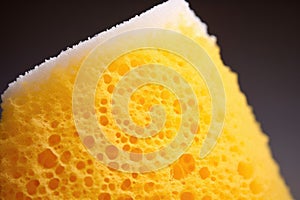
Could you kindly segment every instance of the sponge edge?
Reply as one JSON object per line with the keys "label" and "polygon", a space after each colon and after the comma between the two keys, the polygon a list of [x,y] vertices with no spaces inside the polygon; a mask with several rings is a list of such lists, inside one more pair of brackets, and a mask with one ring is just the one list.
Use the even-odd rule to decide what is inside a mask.
{"label": "sponge edge", "polygon": [[196,32],[197,36],[204,37],[213,43],[217,42],[215,36],[208,35],[207,30],[207,25],[200,20],[189,7],[189,4],[183,0],[170,0],[152,8],[141,14],[134,17],[127,21],[115,26],[108,30],[100,33],[91,38],[61,52],[57,57],[51,58],[33,69],[18,77],[16,81],[10,83],[8,88],[1,96],[3,101],[14,93],[18,93],[19,87],[23,82],[40,81],[46,79],[53,67],[63,67],[73,63],[77,63],[84,58],[84,56],[99,44],[106,40],[124,32],[140,28],[168,28],[167,26],[171,24],[172,26],[172,30],[176,29],[176,25],[183,19],[188,22],[187,26],[192,25],[197,28]]}

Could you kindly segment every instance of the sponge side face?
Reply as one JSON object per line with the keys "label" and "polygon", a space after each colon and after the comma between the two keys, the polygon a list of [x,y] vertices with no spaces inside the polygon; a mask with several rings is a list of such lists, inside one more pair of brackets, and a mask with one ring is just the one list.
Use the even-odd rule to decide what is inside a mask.
{"label": "sponge side face", "polygon": [[[78,45],[64,52],[57,57],[46,62],[11,85],[3,95],[3,111],[0,126],[0,197],[4,199],[100,199],[104,200],[153,199],[207,200],[216,199],[292,199],[288,189],[283,180],[269,150],[267,137],[263,134],[244,96],[239,89],[236,74],[222,63],[214,37],[207,35],[206,27],[193,13],[185,2],[180,0],[171,0],[131,20]],[[169,166],[159,170],[147,173],[124,173],[104,165],[88,152],[81,140],[75,127],[72,109],[72,95],[77,73],[89,52],[101,42],[125,31],[148,27],[164,28],[179,32],[192,39],[205,49],[217,67],[222,77],[226,95],[226,114],[224,128],[216,146],[210,154],[202,160],[199,156],[199,146],[203,145],[211,119],[211,98],[204,80],[199,76],[192,76],[193,72],[190,65],[179,57],[170,53],[155,49],[136,51],[121,56],[108,67],[99,80],[95,100],[95,106],[100,126],[105,130],[106,136],[115,146],[130,152],[150,152],[170,142],[175,135],[180,123],[180,115],[182,111],[176,96],[165,88],[154,84],[145,85],[134,92],[128,105],[131,118],[137,124],[144,126],[151,122],[147,111],[154,103],[163,105],[167,113],[165,127],[151,139],[142,139],[130,136],[118,130],[114,123],[110,103],[114,87],[127,72],[147,63],[158,63],[165,66],[171,66],[194,88],[201,112],[199,127],[192,144],[180,158]]]}

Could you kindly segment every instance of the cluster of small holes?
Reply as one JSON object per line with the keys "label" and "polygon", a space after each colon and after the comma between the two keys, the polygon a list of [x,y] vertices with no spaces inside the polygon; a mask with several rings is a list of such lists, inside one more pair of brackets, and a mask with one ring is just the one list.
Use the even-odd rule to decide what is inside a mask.
{"label": "cluster of small holes", "polygon": [[[185,79],[190,75],[185,71],[193,66],[186,64],[186,66],[179,66],[177,63],[183,62],[181,58],[170,53],[156,50],[142,50],[144,51],[133,52],[129,54],[122,56],[112,63],[104,73],[98,84],[98,89],[96,93],[95,107],[96,106],[99,122],[102,126],[103,130],[108,130],[109,134],[105,135],[109,140],[120,149],[133,152],[141,150],[145,153],[151,152],[156,150],[171,142],[178,131],[181,120],[181,113],[180,102],[172,92],[161,85],[151,84],[145,85],[139,88],[131,95],[128,107],[129,107],[130,118],[133,122],[142,127],[145,127],[151,123],[149,112],[152,106],[157,104],[163,106],[167,115],[166,116],[166,120],[163,128],[153,136],[149,138],[141,139],[129,135],[120,130],[116,124],[112,115],[111,104],[113,101],[111,92],[106,90],[110,86],[115,87],[125,73],[136,68],[136,67],[151,63],[158,63],[162,60],[168,61],[165,63],[159,63],[168,66],[175,66],[174,70],[185,73]],[[200,89],[195,87],[196,92],[201,93]],[[118,122],[120,123],[128,124],[127,119],[123,122]],[[151,76],[155,76],[155,71]],[[196,85],[196,81],[192,84]],[[117,122],[120,119],[115,119]],[[152,54],[156,56],[151,56]]]}

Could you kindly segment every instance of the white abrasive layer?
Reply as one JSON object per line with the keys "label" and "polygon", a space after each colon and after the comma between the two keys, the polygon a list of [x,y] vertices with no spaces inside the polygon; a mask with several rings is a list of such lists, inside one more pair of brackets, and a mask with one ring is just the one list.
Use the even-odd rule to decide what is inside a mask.
{"label": "white abrasive layer", "polygon": [[38,81],[46,79],[50,73],[51,69],[55,67],[65,67],[73,63],[77,63],[94,48],[100,43],[123,32],[140,28],[165,28],[169,25],[175,27],[181,22],[180,19],[184,18],[189,24],[197,28],[197,35],[209,39],[213,43],[217,42],[214,36],[209,36],[207,32],[207,27],[194,13],[189,7],[188,3],[183,0],[170,0],[152,8],[138,16],[134,17],[128,21],[122,23],[106,31],[104,31],[91,38],[61,52],[57,57],[51,58],[23,75],[20,75],[15,82],[10,83],[8,88],[2,95],[2,101],[18,91],[22,83],[25,82]]}

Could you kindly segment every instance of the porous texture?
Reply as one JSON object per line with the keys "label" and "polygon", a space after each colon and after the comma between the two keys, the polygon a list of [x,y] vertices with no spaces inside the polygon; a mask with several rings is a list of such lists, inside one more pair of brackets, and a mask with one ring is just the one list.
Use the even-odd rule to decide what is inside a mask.
{"label": "porous texture", "polygon": [[[202,200],[223,199],[279,199],[292,199],[288,189],[280,175],[278,167],[272,158],[268,144],[268,139],[262,132],[245,98],[238,87],[237,75],[222,63],[214,37],[208,36],[206,32],[206,26],[196,18],[185,2],[180,0],[171,0],[129,21],[61,53],[58,57],[46,62],[12,84],[2,96],[2,105],[3,111],[0,126],[0,199],[97,199],[101,200],[158,199]],[[206,50],[216,65],[223,79],[226,95],[226,117],[223,131],[215,148],[206,158],[200,159],[199,150],[207,132],[211,120],[211,98],[202,78],[195,76],[191,67],[178,56],[158,50],[142,50],[124,55],[111,64],[99,81],[95,104],[100,126],[107,130],[106,135],[113,144],[127,151],[140,152],[150,152],[171,141],[180,123],[181,109],[175,96],[165,88],[155,85],[148,85],[141,88],[132,95],[129,107],[132,120],[140,125],[148,125],[150,119],[146,112],[152,104],[162,104],[168,114],[164,128],[154,137],[146,139],[139,139],[118,131],[112,119],[110,103],[112,91],[119,80],[127,71],[146,63],[156,63],[171,66],[185,78],[193,87],[197,96],[201,113],[199,128],[192,145],[176,162],[165,168],[148,173],[124,173],[107,167],[89,154],[79,137],[74,124],[72,112],[72,93],[77,71],[89,51],[102,41],[124,31],[144,27],[158,27],[178,31],[193,39]],[[107,151],[108,156],[114,159],[113,151]]]}

